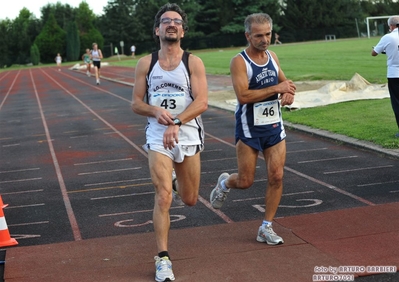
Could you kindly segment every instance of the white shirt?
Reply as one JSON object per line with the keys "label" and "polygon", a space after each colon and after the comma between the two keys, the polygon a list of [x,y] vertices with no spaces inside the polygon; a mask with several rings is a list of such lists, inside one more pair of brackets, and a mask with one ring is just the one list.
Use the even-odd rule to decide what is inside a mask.
{"label": "white shirt", "polygon": [[[157,61],[148,77],[148,103],[153,106],[162,107],[168,110],[171,114],[174,117],[185,110],[192,102],[193,98],[191,94],[191,87],[189,75],[183,62],[181,61],[179,65],[173,70],[169,71],[163,70]],[[182,125],[179,131],[179,145],[198,145],[203,144],[204,136],[203,126],[201,117],[199,116],[194,119]],[[147,144],[163,144],[163,134],[167,127],[167,126],[158,123],[157,119],[154,117],[148,117],[148,123],[146,129]]]}
{"label": "white shirt", "polygon": [[387,78],[399,78],[399,39],[398,28],[395,28],[392,32],[383,36],[378,43],[374,48],[374,51],[379,54],[385,50],[387,57]]}

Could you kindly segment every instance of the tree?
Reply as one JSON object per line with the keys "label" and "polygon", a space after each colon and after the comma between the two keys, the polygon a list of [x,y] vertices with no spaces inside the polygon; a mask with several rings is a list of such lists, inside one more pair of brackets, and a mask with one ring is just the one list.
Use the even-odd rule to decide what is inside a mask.
{"label": "tree", "polygon": [[91,48],[92,43],[96,42],[101,50],[104,44],[104,38],[98,29],[94,25],[93,23],[95,19],[95,15],[94,14],[86,2],[81,2],[77,10],[76,15],[76,21],[79,32],[80,40],[80,54],[83,54],[87,48]]}
{"label": "tree", "polygon": [[11,58],[9,52],[9,33],[8,31],[12,22],[8,19],[0,21],[0,34],[3,36],[0,36],[0,67],[2,68],[5,66],[10,66],[12,63]]}
{"label": "tree", "polygon": [[41,32],[36,38],[35,43],[39,49],[41,57],[43,63],[47,63],[54,62],[54,58],[57,53],[60,53],[63,58],[65,56],[66,42],[66,33],[57,23],[53,14],[50,15]]}
{"label": "tree", "polygon": [[68,61],[77,61],[81,53],[80,46],[80,38],[79,33],[76,22],[75,21],[68,23],[66,35],[67,33],[66,42],[67,43],[66,50],[66,57]]}
{"label": "tree", "polygon": [[[111,0],[104,8],[104,15],[101,22],[101,32],[106,39],[108,44],[112,43],[114,46],[118,46],[120,41],[123,41],[129,49],[131,44],[135,41],[137,37],[138,25],[137,18],[134,12],[134,0]],[[119,53],[125,53],[123,50]]]}
{"label": "tree", "polygon": [[358,1],[354,0],[336,0],[332,1],[326,0],[303,0],[299,1],[293,0],[285,0],[283,8],[283,15],[281,21],[284,28],[280,35],[285,38],[285,41],[299,41],[323,39],[326,34],[334,34],[339,37],[350,37],[357,36],[357,32],[355,22],[355,18],[361,18],[362,16]]}
{"label": "tree", "polygon": [[224,23],[222,23],[221,32],[224,33],[244,33],[244,21],[247,16],[254,13],[260,13],[260,12],[269,14],[273,20],[273,29],[279,29],[278,24],[281,12],[281,8],[278,1],[272,0],[261,0],[251,4],[252,5],[248,5],[247,1],[241,0],[231,0],[231,14],[230,12],[232,18],[228,20]]}
{"label": "tree", "polygon": [[50,14],[53,14],[56,20],[58,25],[63,29],[66,30],[68,23],[75,20],[76,10],[77,9],[72,7],[68,4],[65,4],[65,5],[59,2],[55,3],[57,4],[51,4],[49,3],[41,8],[40,10],[41,10],[42,15],[41,19],[43,23],[47,22],[49,17],[50,17]]}
{"label": "tree", "polygon": [[219,34],[222,27],[232,21],[234,16],[235,12],[233,8],[232,0],[217,0],[213,1],[201,0],[198,1],[201,8],[201,12],[196,15],[196,20],[198,23],[198,29],[202,31],[206,35],[215,35]]}
{"label": "tree", "polygon": [[40,62],[40,53],[38,48],[37,45],[33,44],[30,49],[30,58],[33,65],[38,65]]}
{"label": "tree", "polygon": [[37,24],[36,20],[31,12],[27,9],[23,8],[20,12],[17,18],[16,18],[10,23],[8,31],[8,43],[9,53],[12,63],[25,64],[30,62],[30,48],[37,33],[36,28],[37,28]]}

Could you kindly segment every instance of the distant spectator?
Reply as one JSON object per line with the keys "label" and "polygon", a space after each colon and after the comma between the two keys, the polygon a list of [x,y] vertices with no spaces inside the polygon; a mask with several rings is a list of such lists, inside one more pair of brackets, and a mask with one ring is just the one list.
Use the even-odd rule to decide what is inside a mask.
{"label": "distant spectator", "polygon": [[279,40],[279,36],[276,32],[275,34],[275,40],[274,45],[278,44],[282,44],[281,40],[280,42]]}
{"label": "distant spectator", "polygon": [[132,45],[131,48],[131,54],[133,55],[131,55],[134,59],[135,57],[135,53],[136,49],[135,45]]}
{"label": "distant spectator", "polygon": [[57,57],[56,55],[55,59],[57,66],[58,67],[59,67],[58,71],[62,70],[60,69],[62,61],[62,57],[61,57],[60,53],[57,53]]}

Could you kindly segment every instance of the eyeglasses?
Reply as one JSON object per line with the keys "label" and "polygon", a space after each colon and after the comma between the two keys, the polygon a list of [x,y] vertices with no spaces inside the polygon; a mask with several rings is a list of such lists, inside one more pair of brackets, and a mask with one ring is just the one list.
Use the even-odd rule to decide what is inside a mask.
{"label": "eyeglasses", "polygon": [[175,19],[169,18],[164,18],[160,19],[160,22],[163,24],[169,24],[173,21],[176,25],[181,25],[183,24],[183,20],[182,19],[174,18]]}

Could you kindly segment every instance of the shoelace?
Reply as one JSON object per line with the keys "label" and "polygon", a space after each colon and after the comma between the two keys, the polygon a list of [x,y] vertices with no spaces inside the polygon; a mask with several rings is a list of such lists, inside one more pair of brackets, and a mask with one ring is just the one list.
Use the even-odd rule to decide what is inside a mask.
{"label": "shoelace", "polygon": [[158,258],[160,259],[157,259],[157,270],[159,271],[167,269],[169,269],[169,265],[168,265],[167,261],[162,258]]}
{"label": "shoelace", "polygon": [[227,196],[226,195],[227,192],[223,192],[222,188],[221,190],[220,188],[219,190],[216,197],[218,200],[224,201]]}
{"label": "shoelace", "polygon": [[276,235],[276,234],[272,228],[271,226],[265,226],[265,228],[270,234],[275,235]]}

